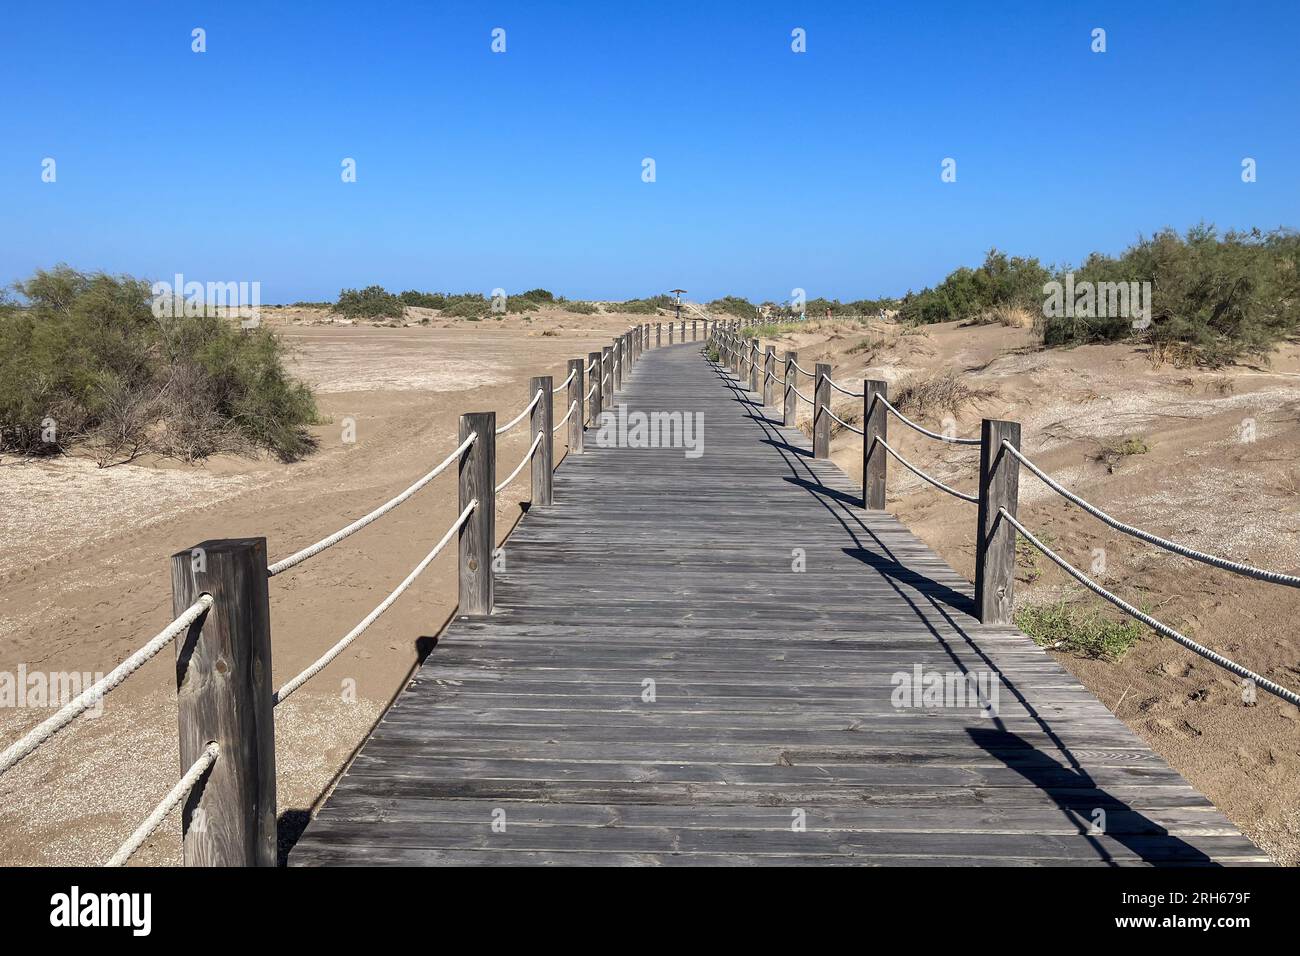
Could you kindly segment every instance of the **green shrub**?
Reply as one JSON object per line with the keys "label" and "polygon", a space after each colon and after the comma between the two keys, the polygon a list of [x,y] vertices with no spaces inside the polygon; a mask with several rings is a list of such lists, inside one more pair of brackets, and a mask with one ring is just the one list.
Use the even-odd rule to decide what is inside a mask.
{"label": "green shrub", "polygon": [[1290,230],[1231,232],[1219,237],[1213,226],[1203,224],[1188,231],[1184,238],[1168,228],[1147,239],[1141,239],[1116,258],[1093,254],[1074,273],[1074,282],[1149,282],[1151,286],[1151,326],[1136,330],[1130,318],[1093,319],[1053,318],[1045,322],[1044,343],[1049,346],[1068,346],[1086,343],[1137,339],[1151,342],[1156,356],[1172,358],[1176,363],[1219,367],[1244,356],[1262,354],[1300,329],[1300,234]]}
{"label": "green shrub", "polygon": [[562,304],[562,307],[565,311],[576,314],[595,314],[600,311],[593,303],[582,301],[567,301]]}
{"label": "green shrub", "polygon": [[524,296],[508,296],[506,302],[506,311],[509,313],[524,313],[536,311],[540,308],[540,301],[538,300]]}
{"label": "green shrub", "polygon": [[1085,657],[1116,662],[1141,638],[1142,626],[1134,619],[1114,620],[1105,616],[1096,608],[1083,608],[1063,602],[1051,604],[1024,606],[1015,613],[1015,624],[1041,646],[1067,651]]}
{"label": "green shrub", "polygon": [[638,314],[655,314],[659,308],[672,308],[674,304],[673,298],[665,294],[642,299],[632,299],[621,302],[612,302],[607,305],[607,311],[619,313]]}
{"label": "green shrub", "polygon": [[899,305],[900,321],[921,324],[972,319],[996,306],[1022,306],[1041,312],[1044,284],[1053,278],[1052,273],[1035,258],[1010,257],[995,248],[986,253],[984,263],[977,269],[962,267],[949,274],[939,286],[926,289],[919,293],[908,293]]}
{"label": "green shrub", "polygon": [[800,322],[767,322],[747,327],[739,331],[742,338],[773,338],[782,335],[799,331],[807,331],[808,326]]}
{"label": "green shrub", "polygon": [[479,320],[491,312],[490,304],[481,294],[473,293],[467,293],[462,295],[448,296],[442,309],[442,314],[446,316],[461,317],[473,320]]}
{"label": "green shrub", "polygon": [[[1045,347],[1073,346],[1093,342],[1143,341],[1151,345],[1154,359],[1216,368],[1247,355],[1260,355],[1300,330],[1300,234],[1292,230],[1229,232],[1220,237],[1213,225],[1201,224],[1181,236],[1170,228],[1138,241],[1116,257],[1093,253],[1078,267],[1045,268],[1036,258],[1010,257],[994,248],[978,268],[961,267],[949,274],[939,285],[906,295],[899,305],[899,320],[911,324],[977,320],[1019,308],[1042,317],[1048,281],[1063,282],[1072,271],[1074,283],[1151,283],[1151,323],[1144,328],[1134,325],[1135,315],[1096,317],[1052,317],[1040,320]],[[815,315],[826,299],[808,303],[808,314]]]}
{"label": "green shrub", "polygon": [[442,309],[446,304],[447,296],[439,293],[421,292],[414,290],[409,290],[401,292],[398,297],[404,305],[432,309]]}
{"label": "green shrub", "polygon": [[877,315],[881,309],[892,311],[899,307],[899,300],[891,298],[857,300],[843,303],[836,299],[819,298],[806,301],[804,311],[809,317],[816,318],[825,317],[828,308],[832,317],[847,316],[869,317]]}
{"label": "green shrub", "polygon": [[402,299],[388,292],[378,285],[373,285],[360,290],[346,289],[341,291],[334,310],[347,318],[358,319],[389,317],[399,318],[405,313]]}
{"label": "green shrub", "polygon": [[280,340],[266,327],[239,330],[231,320],[215,315],[156,318],[151,308],[151,284],[128,277],[81,273],[61,265],[16,285],[29,307],[0,309],[0,448],[26,454],[48,454],[87,442],[102,465],[150,451],[191,460],[219,452],[266,448],[287,461],[308,452],[314,443],[304,428],[318,419],[311,391],[284,370]]}
{"label": "green shrub", "polygon": [[759,314],[759,309],[746,298],[733,296],[726,296],[708,303],[710,311],[734,315],[748,319],[756,318]]}

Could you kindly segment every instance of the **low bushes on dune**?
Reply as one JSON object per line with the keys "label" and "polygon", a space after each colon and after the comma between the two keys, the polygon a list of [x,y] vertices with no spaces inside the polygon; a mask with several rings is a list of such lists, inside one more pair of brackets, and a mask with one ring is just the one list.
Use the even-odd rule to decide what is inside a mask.
{"label": "low bushes on dune", "polygon": [[151,451],[192,461],[222,451],[249,452],[263,448],[286,460],[300,457],[314,446],[305,427],[318,419],[312,392],[285,371],[281,341],[266,327],[240,329],[231,318],[210,314],[164,318],[154,315],[150,283],[125,276],[84,273],[60,265],[15,285],[27,304],[7,303],[0,311],[0,449],[26,454],[47,454],[86,444],[102,466]]}

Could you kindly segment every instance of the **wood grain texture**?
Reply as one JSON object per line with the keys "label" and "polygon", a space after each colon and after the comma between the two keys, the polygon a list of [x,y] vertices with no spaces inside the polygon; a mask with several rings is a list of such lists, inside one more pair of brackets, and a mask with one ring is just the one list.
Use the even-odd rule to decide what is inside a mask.
{"label": "wood grain texture", "polygon": [[999,512],[1003,507],[1012,517],[1017,517],[1019,462],[1001,446],[1004,439],[1018,449],[1020,445],[1020,423],[986,419],[982,421],[979,484],[979,498],[976,537],[976,615],[981,622],[991,624],[1010,623],[1013,611],[1016,531],[1009,523],[1001,519]]}
{"label": "wood grain texture", "polygon": [[774,345],[766,345],[763,357],[763,366],[762,387],[763,403],[765,407],[773,407],[775,403],[776,381],[776,358]]}
{"label": "wood grain texture", "polygon": [[587,366],[591,371],[591,383],[583,394],[587,395],[587,391],[594,389],[588,401],[588,415],[587,420],[591,427],[597,427],[602,405],[602,382],[603,368],[601,352],[596,351],[588,354]]}
{"label": "wood grain texture", "polygon": [[797,406],[798,398],[794,391],[797,384],[797,368],[798,352],[787,350],[785,354],[785,361],[783,409],[783,426],[792,428],[796,425]]}
{"label": "wood grain texture", "polygon": [[177,697],[181,768],[193,765],[212,741],[221,746],[217,760],[184,802],[182,812],[182,851],[185,866],[275,866],[277,861],[273,695],[266,538],[210,540],[172,556],[173,611],[178,617],[204,593],[212,594],[213,606],[176,643]]}
{"label": "wood grain texture", "polygon": [[565,397],[564,414],[569,414],[569,409],[573,409],[568,421],[567,430],[568,454],[580,454],[584,453],[585,439],[584,419],[586,414],[585,397],[587,389],[585,381],[585,369],[589,361],[580,358],[569,360],[568,371],[572,377]]}
{"label": "wood grain texture", "polygon": [[479,502],[458,532],[458,606],[462,614],[486,614],[491,612],[494,602],[494,578],[491,559],[495,543],[496,412],[462,414],[459,425],[459,438],[462,442],[472,434],[477,433],[477,439],[461,456],[458,466],[458,515],[474,501]]}
{"label": "wood grain texture", "polygon": [[553,377],[549,376],[531,377],[529,387],[529,400],[540,390],[543,397],[533,408],[530,414],[529,448],[540,434],[541,440],[531,457],[529,468],[531,481],[530,502],[535,505],[544,506],[553,504],[554,441],[553,430]]}
{"label": "wood grain texture", "polygon": [[[649,351],[621,398],[633,410],[703,414],[704,454],[688,458],[682,448],[590,448],[555,474],[558,506],[529,513],[511,537],[493,615],[457,617],[369,739],[290,855],[293,865],[1156,865],[1266,862],[1266,857],[1061,666],[1014,627],[977,622],[971,586],[889,514],[860,508],[860,486],[828,461],[814,458],[804,434],[778,423],[731,372],[710,366],[690,343]],[[978,706],[899,706],[897,676],[982,673],[999,689],[995,716],[982,716]]]}
{"label": "wood grain texture", "polygon": [[831,418],[825,411],[830,405],[832,398],[830,379],[832,372],[832,365],[817,362],[814,366],[814,405],[813,438],[814,457],[827,460],[830,456]]}
{"label": "wood grain texture", "polygon": [[865,509],[882,510],[886,507],[888,453],[884,447],[876,443],[876,438],[888,442],[888,410],[885,405],[874,400],[876,395],[888,401],[888,383],[883,380],[863,380],[864,403],[863,482],[863,500]]}

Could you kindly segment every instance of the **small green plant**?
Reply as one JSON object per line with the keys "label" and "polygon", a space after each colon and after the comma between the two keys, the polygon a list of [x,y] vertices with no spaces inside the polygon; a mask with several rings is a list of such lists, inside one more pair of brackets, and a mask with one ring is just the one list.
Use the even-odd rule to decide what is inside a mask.
{"label": "small green plant", "polygon": [[582,301],[569,301],[562,304],[562,308],[569,313],[589,315],[598,313],[599,309],[593,303]]}
{"label": "small green plant", "polygon": [[742,330],[741,335],[746,338],[773,338],[799,331],[811,331],[809,323],[793,322],[768,322],[750,326]]}
{"label": "small green plant", "polygon": [[1127,436],[1120,439],[1109,439],[1100,441],[1099,446],[1092,454],[1093,460],[1112,466],[1124,457],[1148,454],[1151,448],[1141,436]]}
{"label": "small green plant", "polygon": [[[1039,562],[1041,555],[1037,548],[1025,537],[1017,533],[1015,549],[1015,564],[1021,573],[1017,575],[1017,580],[1027,584],[1036,581],[1041,575],[1042,571]],[[1041,531],[1037,536],[1045,546],[1050,547],[1055,543],[1055,537],[1051,532]]]}
{"label": "small green plant", "polygon": [[1115,620],[1105,616],[1097,607],[1082,607],[1062,601],[1058,603],[1031,605],[1020,608],[1015,614],[1015,624],[1039,645],[1050,649],[1061,650],[1091,659],[1117,661],[1141,639],[1141,626],[1137,621],[1129,619]]}

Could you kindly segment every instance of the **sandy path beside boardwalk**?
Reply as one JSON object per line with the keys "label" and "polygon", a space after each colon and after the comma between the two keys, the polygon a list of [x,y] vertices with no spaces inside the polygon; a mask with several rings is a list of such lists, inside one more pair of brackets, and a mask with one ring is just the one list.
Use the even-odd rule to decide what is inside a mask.
{"label": "sandy path beside boardwalk", "polygon": [[[194,468],[165,462],[100,469],[85,460],[0,461],[0,541],[0,670],[106,672],[171,620],[169,554],[208,538],[265,535],[272,561],[331,533],[399,492],[455,448],[459,414],[489,408],[512,416],[526,403],[528,377],[547,373],[563,381],[567,361],[603,346],[633,318],[549,315],[539,319],[434,327],[286,326],[281,332],[294,349],[294,371],[315,385],[325,424],[312,429],[321,443],[318,453],[297,464],[222,458]],[[106,699],[102,717],[77,721],[44,750],[0,778],[0,864],[96,864],[104,861],[178,777],[173,653],[166,650]],[[293,697],[276,717],[280,814],[309,808],[401,685],[415,662],[419,641],[436,636],[454,607],[454,558],[449,550],[355,645]],[[278,684],[306,666],[373,608],[429,550],[458,514],[454,469],[448,471],[389,516],[270,584],[275,678]],[[138,855],[138,863],[177,863],[179,823],[174,817]],[[12,741],[50,711],[0,708],[0,741]],[[527,484],[526,475],[499,498],[498,527],[503,535],[516,521]],[[499,439],[499,463],[512,468],[528,446],[526,424]],[[342,443],[345,418],[355,420],[356,444]],[[568,407],[556,396],[557,420]]]}

